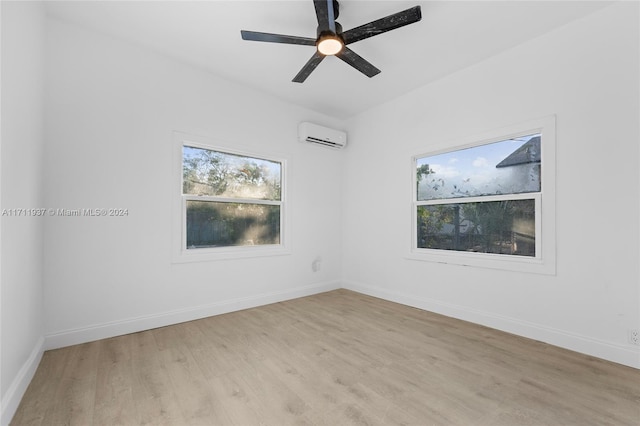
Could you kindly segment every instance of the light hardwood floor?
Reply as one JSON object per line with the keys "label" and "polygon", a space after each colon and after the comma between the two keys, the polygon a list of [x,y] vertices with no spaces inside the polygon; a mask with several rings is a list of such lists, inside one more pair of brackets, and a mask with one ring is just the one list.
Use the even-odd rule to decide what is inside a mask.
{"label": "light hardwood floor", "polygon": [[11,424],[18,425],[379,425],[640,425],[640,371],[491,329],[344,290],[332,292],[152,330],[46,352]]}

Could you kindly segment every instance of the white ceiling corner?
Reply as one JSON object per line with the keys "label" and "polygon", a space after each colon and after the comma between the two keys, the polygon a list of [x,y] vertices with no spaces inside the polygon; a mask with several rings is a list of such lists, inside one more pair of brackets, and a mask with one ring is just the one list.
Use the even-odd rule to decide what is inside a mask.
{"label": "white ceiling corner", "polygon": [[606,6],[609,2],[583,1],[403,1],[341,0],[339,20],[345,30],[417,5],[422,7],[422,21],[349,45],[353,50],[383,71],[371,80],[336,58],[326,58],[303,84],[292,83],[291,79],[314,53],[314,47],[245,41],[240,38],[240,29],[311,37],[315,37],[316,20],[312,0],[194,1],[54,1],[46,2],[48,14],[137,44],[207,70],[222,77],[273,95],[289,102],[332,116],[343,118],[352,116],[554,29]]}

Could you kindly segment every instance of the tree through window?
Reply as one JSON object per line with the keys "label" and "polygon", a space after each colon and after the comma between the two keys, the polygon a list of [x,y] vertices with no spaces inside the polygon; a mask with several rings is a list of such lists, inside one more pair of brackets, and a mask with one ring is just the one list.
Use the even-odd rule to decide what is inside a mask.
{"label": "tree through window", "polygon": [[537,257],[536,213],[541,186],[541,134],[535,133],[452,151],[415,158],[416,195],[415,202],[416,249],[446,250],[532,257]]}
{"label": "tree through window", "polygon": [[184,249],[189,250],[236,246],[279,245],[281,241],[282,196],[282,162],[230,153],[196,146],[184,145],[182,151],[182,183],[183,213],[185,224]]}

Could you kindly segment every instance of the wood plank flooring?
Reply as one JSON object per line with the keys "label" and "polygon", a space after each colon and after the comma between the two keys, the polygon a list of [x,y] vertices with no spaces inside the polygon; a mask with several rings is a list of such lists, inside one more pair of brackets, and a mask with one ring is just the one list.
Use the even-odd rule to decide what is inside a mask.
{"label": "wood plank flooring", "polygon": [[491,329],[344,290],[336,291],[195,321],[46,352],[11,425],[433,425],[640,425],[640,371]]}

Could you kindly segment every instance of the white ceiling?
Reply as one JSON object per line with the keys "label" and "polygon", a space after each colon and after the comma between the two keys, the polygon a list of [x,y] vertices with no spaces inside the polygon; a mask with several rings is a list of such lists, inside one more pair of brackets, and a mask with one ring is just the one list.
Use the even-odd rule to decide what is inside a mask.
{"label": "white ceiling", "polygon": [[236,1],[47,1],[48,14],[152,49],[241,84],[252,87],[298,105],[338,118],[347,118],[540,35],[606,6],[609,2],[583,1],[391,1],[341,0],[339,20],[345,30],[417,5],[422,7],[422,21],[349,45],[357,53],[382,70],[381,74],[369,79],[335,57],[327,57],[302,85],[290,81],[313,53],[315,47],[245,41],[240,38],[240,29],[310,37],[314,37],[317,24],[312,0],[270,1]]}

